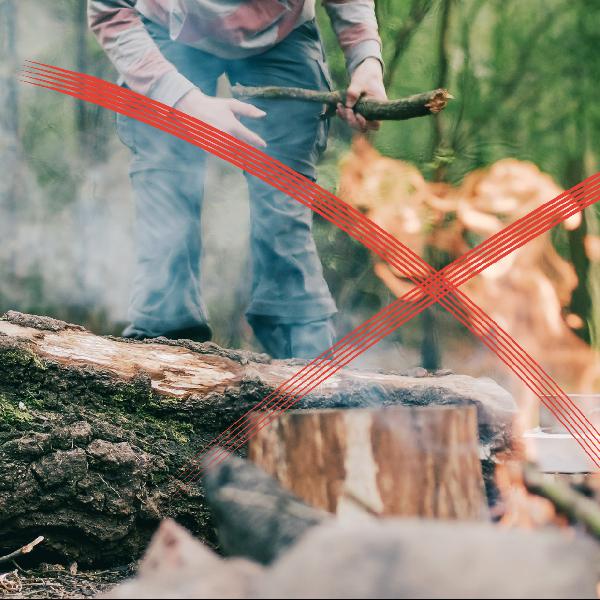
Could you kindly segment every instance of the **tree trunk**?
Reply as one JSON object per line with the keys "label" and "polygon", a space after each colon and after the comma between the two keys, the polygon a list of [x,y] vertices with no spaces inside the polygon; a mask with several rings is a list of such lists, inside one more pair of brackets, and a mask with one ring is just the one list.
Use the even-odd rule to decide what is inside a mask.
{"label": "tree trunk", "polygon": [[356,509],[380,516],[397,515],[449,519],[485,519],[488,513],[480,462],[476,410],[472,407],[437,407],[395,407],[353,410],[291,411],[258,433],[249,443],[249,458],[275,477],[280,483],[310,504],[344,517],[355,515]]}
{"label": "tree trunk", "polygon": [[[195,484],[174,495],[191,460],[204,445],[237,420],[304,365],[304,361],[276,361],[263,354],[223,349],[213,344],[161,339],[142,342],[96,336],[81,327],[46,318],[10,312],[0,321],[0,465],[0,555],[42,534],[47,540],[35,555],[46,552],[81,563],[122,563],[138,556],[161,517],[172,516],[204,539],[211,539],[212,531],[201,487]],[[468,404],[477,406],[482,453],[505,449],[510,440],[510,429],[516,408],[509,394],[491,381],[453,374],[423,377],[346,369],[328,380],[300,402],[295,408],[341,408],[388,405]]]}
{"label": "tree trunk", "polygon": [[19,108],[16,72],[18,64],[17,45],[17,3],[13,0],[0,0],[0,163],[2,167],[2,175],[0,179],[0,237],[6,250],[3,257],[6,263],[3,275],[13,276],[15,267],[15,256],[12,247],[16,238],[19,183]]}
{"label": "tree trunk", "polygon": [[[87,42],[88,29],[87,16],[87,2],[78,2],[75,7],[74,24],[76,43],[76,68],[79,73],[89,73],[89,66]],[[92,155],[90,147],[91,137],[89,134],[90,127],[88,110],[95,107],[79,100],[74,100],[75,104],[75,119],[79,146],[82,158],[88,158]]]}

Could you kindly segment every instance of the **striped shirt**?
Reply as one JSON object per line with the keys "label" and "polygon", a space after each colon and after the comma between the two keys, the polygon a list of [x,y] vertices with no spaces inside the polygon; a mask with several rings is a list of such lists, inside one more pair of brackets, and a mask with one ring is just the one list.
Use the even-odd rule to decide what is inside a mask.
{"label": "striped shirt", "polygon": [[[194,87],[162,54],[143,25],[142,16],[166,28],[172,39],[226,59],[242,58],[266,51],[284,38],[294,29],[315,16],[315,0],[88,0],[88,17],[90,27],[126,84],[133,90],[172,106]],[[346,59],[350,74],[366,57],[375,57],[381,60],[381,45],[375,16],[373,0],[322,0]]]}

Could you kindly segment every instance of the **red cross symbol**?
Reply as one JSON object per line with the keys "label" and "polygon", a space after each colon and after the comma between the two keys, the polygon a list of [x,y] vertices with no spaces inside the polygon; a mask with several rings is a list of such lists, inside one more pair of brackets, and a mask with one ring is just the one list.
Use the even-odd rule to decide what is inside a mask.
{"label": "red cross symbol", "polygon": [[[48,65],[29,61],[21,74],[21,81],[90,102],[141,121],[173,135],[221,158],[261,179],[292,197],[339,227],[413,281],[415,287],[370,318],[287,380],[199,452],[181,480],[187,485],[199,477],[200,472],[215,466],[281,413],[295,404],[321,383],[347,365],[356,357],[433,304],[439,303],[495,353],[552,412],[574,437],[596,466],[600,468],[600,434],[561,388],[517,342],[459,289],[462,284],[513,251],[600,199],[600,172],[594,175],[539,207],[483,242],[438,272],[398,240],[355,209],[324,189],[253,147],[216,128],[165,105],[98,78]],[[260,419],[248,420],[247,416],[258,409],[262,410]]]}

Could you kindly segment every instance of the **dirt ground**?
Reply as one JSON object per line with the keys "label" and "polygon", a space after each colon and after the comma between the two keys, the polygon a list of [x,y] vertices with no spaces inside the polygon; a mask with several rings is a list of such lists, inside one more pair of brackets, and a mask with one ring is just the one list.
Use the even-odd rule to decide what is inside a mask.
{"label": "dirt ground", "polygon": [[23,569],[12,563],[12,571],[6,563],[0,569],[0,598],[15,599],[34,599],[41,598],[64,599],[73,599],[90,598],[107,591],[119,582],[133,574],[135,565],[130,565],[112,569],[92,571],[79,571],[73,565],[69,568],[59,565],[52,565],[44,564],[34,569]]}

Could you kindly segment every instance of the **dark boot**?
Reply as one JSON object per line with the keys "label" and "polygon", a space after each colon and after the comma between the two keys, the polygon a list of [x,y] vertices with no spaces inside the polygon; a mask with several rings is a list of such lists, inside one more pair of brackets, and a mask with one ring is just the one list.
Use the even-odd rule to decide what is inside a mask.
{"label": "dark boot", "polygon": [[257,338],[267,353],[274,358],[296,358],[313,359],[332,346],[334,342],[335,332],[331,318],[303,323],[278,323],[272,317],[249,315],[248,320]]}
{"label": "dark boot", "polygon": [[134,329],[129,327],[123,333],[123,337],[139,340],[152,339],[159,337],[163,337],[174,340],[180,340],[185,339],[197,342],[204,342],[212,340],[212,332],[210,327],[206,324],[199,324],[199,325],[171,331],[165,332],[159,335],[151,335]]}

